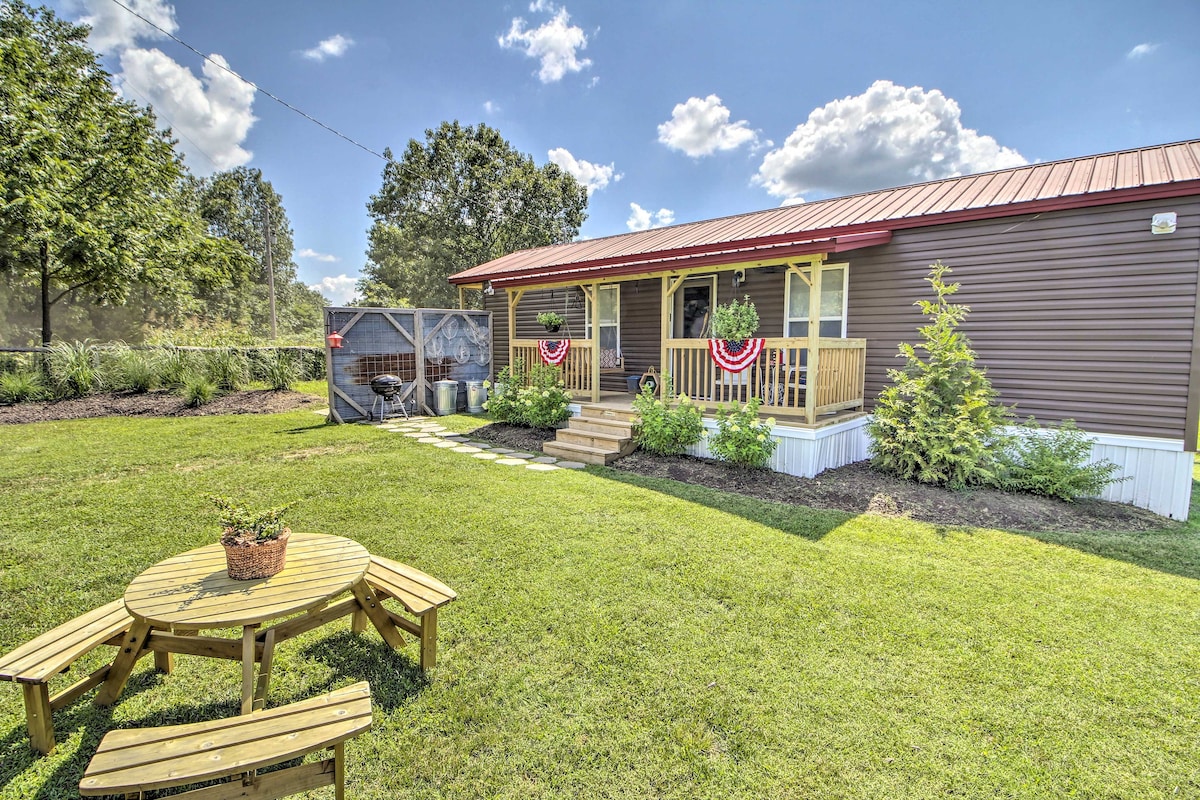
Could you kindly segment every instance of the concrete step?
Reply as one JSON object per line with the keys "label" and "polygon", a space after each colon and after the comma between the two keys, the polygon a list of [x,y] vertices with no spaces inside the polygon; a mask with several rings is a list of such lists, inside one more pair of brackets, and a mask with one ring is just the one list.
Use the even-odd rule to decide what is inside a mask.
{"label": "concrete step", "polygon": [[593,432],[623,438],[632,437],[632,425],[629,421],[623,420],[580,416],[570,418],[568,422],[568,430],[583,432]]}
{"label": "concrete step", "polygon": [[[542,448],[543,452],[549,455],[566,460],[571,460],[600,465],[606,465],[629,453],[626,452],[614,452],[567,442],[554,441],[545,443]],[[629,451],[632,452],[632,443]]]}
{"label": "concrete step", "polygon": [[602,432],[592,430],[567,428],[558,430],[556,440],[561,443],[572,443],[605,450],[620,451],[631,438],[629,434]]}

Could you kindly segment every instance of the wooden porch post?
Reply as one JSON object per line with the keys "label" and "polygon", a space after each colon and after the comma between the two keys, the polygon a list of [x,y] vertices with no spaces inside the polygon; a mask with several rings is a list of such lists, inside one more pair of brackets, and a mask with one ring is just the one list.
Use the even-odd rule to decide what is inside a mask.
{"label": "wooden porch post", "polygon": [[591,362],[590,366],[592,386],[591,399],[593,403],[600,403],[600,343],[599,292],[600,284],[597,282],[592,284],[590,294],[592,331],[591,340]]}
{"label": "wooden porch post", "polygon": [[515,357],[515,350],[514,341],[516,337],[516,324],[515,320],[516,310],[521,298],[524,293],[523,289],[514,290],[510,289],[507,290],[508,304],[508,330],[509,352],[508,362],[511,370],[513,366]]}
{"label": "wooden porch post", "polygon": [[660,361],[658,366],[659,380],[659,393],[661,398],[667,399],[665,387],[668,382],[666,378],[669,372],[667,363],[668,355],[668,340],[671,328],[670,323],[671,319],[670,310],[673,299],[673,293],[669,276],[664,274],[661,279],[660,355]]}
{"label": "wooden porch post", "polygon": [[810,425],[815,422],[819,376],[820,313],[822,278],[821,259],[815,258],[809,262],[810,274],[810,288],[808,338],[809,343],[805,400],[805,420]]}

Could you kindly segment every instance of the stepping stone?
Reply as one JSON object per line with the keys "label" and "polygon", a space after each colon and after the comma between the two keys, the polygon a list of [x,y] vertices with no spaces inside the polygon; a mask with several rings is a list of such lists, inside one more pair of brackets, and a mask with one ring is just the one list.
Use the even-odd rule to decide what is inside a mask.
{"label": "stepping stone", "polygon": [[504,465],[528,465],[529,462],[523,459],[515,458],[499,458],[493,463]]}
{"label": "stepping stone", "polygon": [[455,448],[458,444],[454,442],[443,441],[436,441],[434,446],[441,448]]}
{"label": "stepping stone", "polygon": [[542,464],[555,464],[558,460],[557,458],[548,456],[543,456],[530,459],[535,463]]}
{"label": "stepping stone", "polygon": [[527,465],[527,469],[538,471],[551,471],[556,470],[559,468],[554,465],[546,463],[532,463]]}
{"label": "stepping stone", "polygon": [[437,438],[425,436],[417,440],[422,443],[433,444],[438,444],[442,442],[442,440]]}
{"label": "stepping stone", "polygon": [[508,454],[511,458],[518,459],[531,459],[534,457],[532,453],[520,452],[513,452]]}
{"label": "stepping stone", "polygon": [[404,434],[407,437],[420,439],[425,438],[425,434],[421,432],[408,432]]}
{"label": "stepping stone", "polygon": [[584,469],[586,465],[582,462],[570,461],[561,461],[556,465],[562,468],[567,469],[579,470]]}
{"label": "stepping stone", "polygon": [[488,443],[484,442],[471,441],[467,442],[468,447],[469,446],[475,447],[484,450],[489,450],[492,446]]}
{"label": "stepping stone", "polygon": [[493,453],[487,452],[478,452],[480,453],[471,454],[473,458],[484,460],[489,460],[498,459],[499,457]]}
{"label": "stepping stone", "polygon": [[492,447],[490,451],[499,455],[508,455],[516,452],[512,449]]}
{"label": "stepping stone", "polygon": [[444,438],[453,437],[459,437],[465,439],[467,437],[463,437],[458,432],[443,429],[436,432],[435,434]]}
{"label": "stepping stone", "polygon": [[458,445],[457,443],[449,443],[456,445],[451,452],[472,454],[482,452],[477,448],[462,445]]}

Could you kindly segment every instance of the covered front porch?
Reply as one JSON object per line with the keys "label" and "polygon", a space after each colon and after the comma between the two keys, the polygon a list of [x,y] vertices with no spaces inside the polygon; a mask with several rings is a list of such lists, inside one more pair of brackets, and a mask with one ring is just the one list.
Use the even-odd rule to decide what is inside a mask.
{"label": "covered front porch", "polygon": [[[508,364],[540,364],[539,339],[570,339],[569,351],[560,366],[565,386],[579,402],[627,408],[633,395],[619,390],[626,378],[654,371],[662,398],[671,402],[684,395],[701,404],[744,403],[757,396],[762,402],[759,414],[790,425],[818,426],[860,415],[864,404],[866,340],[822,335],[822,273],[830,269],[822,253],[786,261],[760,261],[619,276],[606,283],[540,283],[506,288]],[[748,294],[761,312],[760,336],[770,326],[789,336],[766,337],[761,353],[742,372],[728,372],[715,363],[709,352],[708,333],[712,305]],[[541,335],[530,323],[539,311],[556,308],[561,296],[569,323],[565,332]],[[807,302],[806,309],[788,308],[787,285],[801,280]]]}

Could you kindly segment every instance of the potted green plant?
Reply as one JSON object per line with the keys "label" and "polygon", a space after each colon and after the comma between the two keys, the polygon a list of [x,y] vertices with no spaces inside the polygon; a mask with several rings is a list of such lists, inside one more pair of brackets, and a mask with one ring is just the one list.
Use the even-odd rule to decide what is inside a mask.
{"label": "potted green plant", "polygon": [[539,313],[536,318],[538,323],[544,326],[547,332],[552,333],[558,332],[561,326],[567,321],[562,315],[552,311]]}
{"label": "potted green plant", "polygon": [[747,294],[740,305],[736,298],[727,304],[718,304],[713,308],[711,323],[711,338],[733,342],[742,342],[754,336],[759,324],[759,318],[754,304]]}
{"label": "potted green plant", "polygon": [[219,541],[225,549],[228,575],[235,580],[249,580],[269,577],[281,571],[285,567],[287,545],[291,530],[283,521],[283,515],[295,502],[290,502],[283,505],[261,510],[253,510],[223,497],[212,495],[211,499],[220,511],[219,520],[222,530]]}

